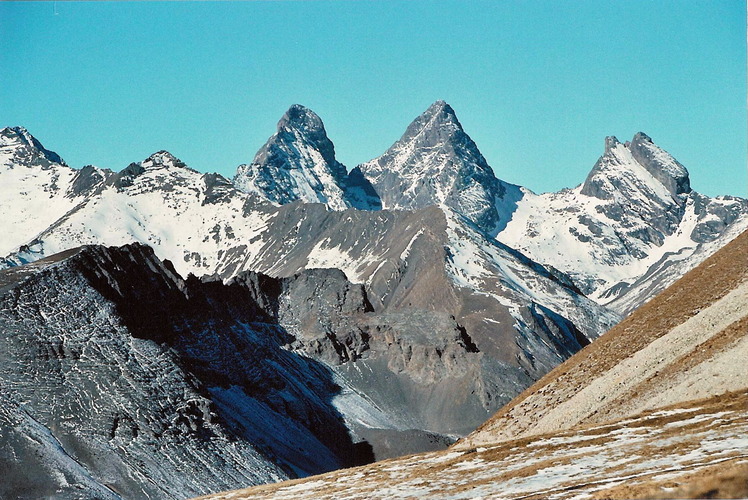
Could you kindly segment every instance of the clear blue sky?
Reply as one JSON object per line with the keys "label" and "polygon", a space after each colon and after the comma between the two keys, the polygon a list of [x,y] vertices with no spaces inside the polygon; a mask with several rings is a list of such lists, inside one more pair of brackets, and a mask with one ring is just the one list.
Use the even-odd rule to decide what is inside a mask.
{"label": "clear blue sky", "polygon": [[540,192],[579,185],[601,153],[606,134],[626,140],[643,130],[690,169],[693,187],[706,194],[746,195],[746,6],[744,0],[634,0],[542,1],[308,0],[300,1],[186,2],[0,2],[0,125],[22,125],[76,168],[90,163],[117,170],[164,148],[197,169],[232,176],[238,164],[248,162],[273,131],[280,116],[293,103],[305,104],[321,115],[341,161],[350,168],[381,154],[401,135],[408,123],[438,98],[448,101],[499,177]]}

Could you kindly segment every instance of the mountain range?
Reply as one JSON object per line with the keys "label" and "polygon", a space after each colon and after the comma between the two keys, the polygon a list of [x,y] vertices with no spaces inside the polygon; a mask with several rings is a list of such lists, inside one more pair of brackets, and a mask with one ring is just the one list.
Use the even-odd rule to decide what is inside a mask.
{"label": "mountain range", "polygon": [[498,179],[447,103],[438,100],[410,124],[401,138],[380,157],[349,170],[338,161],[321,119],[305,106],[293,105],[251,163],[239,166],[233,179],[193,170],[164,150],[117,172],[90,166],[75,170],[21,127],[0,129],[0,206],[4,237],[0,245],[0,294],[6,362],[0,378],[7,404],[3,417],[14,432],[0,436],[10,453],[0,459],[12,478],[6,491],[33,497],[49,493],[171,498],[301,476],[406,453],[441,448],[472,431],[513,398],[747,228],[748,201],[733,197],[710,198],[692,191],[686,169],[642,132],[625,144],[607,137],[603,154],[580,187],[540,195]]}

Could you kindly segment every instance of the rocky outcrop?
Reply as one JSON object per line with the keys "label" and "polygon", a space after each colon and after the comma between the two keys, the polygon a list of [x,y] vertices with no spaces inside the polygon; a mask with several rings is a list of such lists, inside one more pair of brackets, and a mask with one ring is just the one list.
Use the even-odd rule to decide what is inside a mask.
{"label": "rocky outcrop", "polygon": [[327,366],[280,348],[290,338],[248,288],[180,278],[169,263],[160,261],[147,246],[132,245],[121,248],[87,247],[34,264],[0,272],[0,384],[3,388],[3,410],[0,414],[0,466],[4,472],[3,496],[34,498],[52,493],[61,498],[181,498],[251,482],[257,484],[355,464],[360,455],[331,400],[339,389]]}

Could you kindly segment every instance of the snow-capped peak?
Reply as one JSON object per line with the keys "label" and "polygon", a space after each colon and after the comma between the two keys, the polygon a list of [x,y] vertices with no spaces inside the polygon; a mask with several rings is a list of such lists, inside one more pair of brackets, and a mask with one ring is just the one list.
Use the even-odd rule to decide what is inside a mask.
{"label": "snow-capped peak", "polygon": [[606,137],[604,153],[594,166],[581,188],[582,194],[605,200],[618,199],[621,195],[634,200],[633,192],[650,199],[657,199],[666,203],[683,203],[679,196],[691,192],[688,171],[668,153],[653,143],[652,139],[642,132],[638,132],[631,141],[623,144],[614,136]]}
{"label": "snow-capped peak", "polygon": [[320,151],[323,155],[325,160],[331,163],[335,162],[334,153],[334,146],[328,137],[323,123],[321,119],[315,112],[310,109],[298,104],[293,104],[278,122],[276,135],[287,134],[291,134],[296,137],[301,137],[306,142],[314,144]]}
{"label": "snow-capped peak", "polygon": [[153,154],[141,163],[144,168],[155,167],[178,168],[188,168],[186,164],[167,151],[162,150]]}
{"label": "snow-capped peak", "polygon": [[408,127],[400,142],[411,140],[418,140],[422,146],[429,143],[436,145],[452,138],[455,134],[464,133],[463,129],[452,107],[443,100],[438,100],[432,104],[429,108],[412,122]]}
{"label": "snow-capped peak", "polygon": [[0,130],[0,159],[6,160],[2,163],[9,163],[7,160],[12,159],[15,164],[24,164],[29,165],[43,163],[45,167],[50,163],[56,163],[62,165],[66,165],[63,159],[56,153],[47,149],[32,135],[28,132],[26,128],[20,126],[18,127],[6,127]]}
{"label": "snow-capped peak", "polygon": [[358,167],[379,192],[385,208],[416,209],[431,205],[442,205],[447,206],[468,218],[488,232],[495,233],[506,218],[507,193],[511,191],[509,198],[518,199],[522,197],[519,187],[505,183],[497,179],[473,140],[465,133],[451,106],[443,101],[436,101],[410,124],[401,138],[381,156]]}
{"label": "snow-capped peak", "polygon": [[306,107],[297,104],[290,107],[278,123],[276,132],[256,154],[251,164],[239,166],[233,183],[240,191],[255,194],[276,204],[283,204],[299,200],[312,203],[316,202],[325,204],[333,210],[342,210],[350,206],[346,200],[345,189],[347,173],[346,167],[335,159],[334,145],[327,136],[324,126],[318,115]]}

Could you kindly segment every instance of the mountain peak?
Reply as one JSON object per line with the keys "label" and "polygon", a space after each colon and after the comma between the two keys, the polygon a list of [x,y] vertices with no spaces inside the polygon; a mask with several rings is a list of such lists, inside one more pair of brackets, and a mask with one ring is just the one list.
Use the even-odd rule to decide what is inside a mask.
{"label": "mountain peak", "polygon": [[146,168],[154,166],[174,167],[181,168],[187,168],[186,164],[166,150],[161,150],[149,156],[149,157],[141,163]]}
{"label": "mountain peak", "polygon": [[[459,132],[463,132],[462,127],[452,107],[443,100],[438,100],[431,105],[409,125],[403,138],[416,136],[425,133],[430,137],[440,140]],[[438,131],[446,131],[446,136]]]}
{"label": "mountain peak", "polygon": [[322,121],[318,115],[311,110],[299,104],[293,104],[278,122],[277,130],[257,152],[251,164],[247,165],[240,165],[233,180],[236,187],[243,192],[257,194],[273,203],[284,204],[299,200],[312,203],[323,203],[335,210],[349,208],[344,195],[347,173],[346,167],[336,160],[334,146],[328,137]]}
{"label": "mountain peak", "polygon": [[322,120],[314,111],[300,104],[293,104],[286,112],[278,123],[278,131],[289,128],[305,132],[321,133],[326,134]]}
{"label": "mountain peak", "polygon": [[654,143],[650,137],[642,132],[638,132],[627,146],[635,160],[667,188],[673,196],[691,192],[689,173],[686,168],[668,153]]}
{"label": "mountain peak", "polygon": [[427,109],[424,114],[436,115],[434,114],[442,114],[446,116],[455,116],[455,113],[453,109],[446,101],[442,100],[438,100],[433,103]]}
{"label": "mountain peak", "polygon": [[608,136],[605,138],[604,155],[608,155],[613,154],[613,149],[617,146],[621,144],[619,140],[614,136]]}
{"label": "mountain peak", "polygon": [[648,135],[643,132],[639,131],[634,136],[632,140],[632,142],[646,142],[653,143],[652,139]]}
{"label": "mountain peak", "polygon": [[[498,213],[509,185],[499,181],[474,142],[463,129],[452,107],[440,100],[435,102],[409,125],[402,137],[381,156],[359,166],[360,170],[378,191],[385,208],[412,210],[431,205],[446,205],[469,219],[488,232],[495,232],[506,217]],[[515,185],[512,189],[519,196],[518,189]]]}
{"label": "mountain peak", "polygon": [[615,136],[605,137],[605,151],[591,171],[582,187],[581,193],[603,199],[612,199],[614,191],[622,192],[625,184],[629,193],[646,188],[664,200],[671,197],[675,199],[680,195],[691,191],[688,171],[668,153],[654,143],[650,136],[642,132],[637,132],[631,141],[621,144]]}
{"label": "mountain peak", "polygon": [[[45,148],[25,127],[18,126],[16,127],[6,127],[0,130],[0,150],[11,150],[28,149],[30,152],[37,151],[30,156],[38,158],[40,157],[49,162],[66,165],[63,159],[56,153]],[[29,154],[21,154],[21,156],[27,157]]]}

